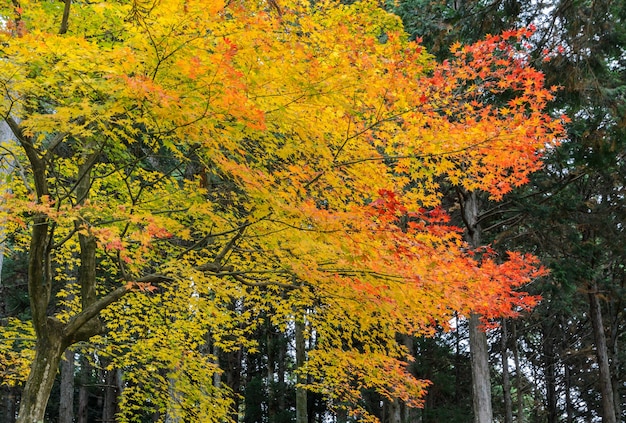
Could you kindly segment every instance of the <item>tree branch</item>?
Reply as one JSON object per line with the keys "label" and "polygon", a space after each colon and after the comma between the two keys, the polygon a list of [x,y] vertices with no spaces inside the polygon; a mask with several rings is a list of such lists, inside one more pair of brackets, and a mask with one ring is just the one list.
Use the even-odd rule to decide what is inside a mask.
{"label": "tree branch", "polygon": [[70,319],[63,329],[63,336],[64,336],[70,339],[74,337],[79,330],[88,322],[95,317],[98,316],[101,311],[124,296],[131,291],[131,287],[127,284],[119,287],[113,291],[89,305],[80,312]]}
{"label": "tree branch", "polygon": [[68,29],[68,24],[70,9],[71,4],[71,0],[65,0],[64,11],[63,10],[62,20],[59,31],[59,35],[62,35],[66,33]]}

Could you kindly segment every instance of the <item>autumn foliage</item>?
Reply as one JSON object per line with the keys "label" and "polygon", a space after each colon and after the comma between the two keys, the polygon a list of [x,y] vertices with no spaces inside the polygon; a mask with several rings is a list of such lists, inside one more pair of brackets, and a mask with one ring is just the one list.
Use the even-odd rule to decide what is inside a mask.
{"label": "autumn foliage", "polygon": [[[541,150],[558,142],[562,123],[542,112],[554,89],[544,87],[542,75],[531,67],[522,42],[530,30],[511,31],[468,46],[454,45],[454,59],[437,64],[419,44],[408,41],[398,20],[367,0],[348,6],[329,1],[287,0],[281,2],[181,0],[73,3],[67,33],[57,34],[63,5],[29,0],[2,9],[7,23],[1,35],[0,110],[16,141],[2,140],[2,154],[16,163],[2,207],[14,250],[26,250],[43,272],[29,275],[34,327],[40,343],[51,317],[59,326],[64,346],[81,340],[83,326],[97,320],[103,327],[87,333],[93,345],[127,371],[123,416],[127,419],[151,397],[149,406],[200,421],[218,421],[228,414],[229,392],[212,384],[211,374],[218,371],[210,346],[224,350],[255,347],[248,336],[267,314],[277,326],[304,318],[308,335],[315,338],[304,370],[313,378],[310,386],[338,404],[357,404],[361,389],[369,387],[417,406],[427,384],[405,372],[406,352],[396,341],[396,334],[423,335],[446,325],[454,313],[480,312],[486,318],[512,316],[537,302],[519,290],[543,272],[534,257],[513,253],[501,258],[488,248],[471,251],[441,205],[442,188],[454,186],[487,192],[496,201],[540,167]],[[171,402],[172,379],[185,402]]]}

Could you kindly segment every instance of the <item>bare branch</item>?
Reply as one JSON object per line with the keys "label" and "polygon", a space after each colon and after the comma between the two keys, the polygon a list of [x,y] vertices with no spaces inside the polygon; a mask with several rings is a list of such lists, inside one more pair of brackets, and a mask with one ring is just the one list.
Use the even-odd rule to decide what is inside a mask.
{"label": "bare branch", "polygon": [[88,322],[95,317],[99,315],[100,312],[110,305],[118,300],[131,291],[131,287],[129,285],[125,285],[119,287],[91,304],[85,308],[79,313],[71,318],[63,329],[63,335],[68,338],[73,338],[76,333]]}

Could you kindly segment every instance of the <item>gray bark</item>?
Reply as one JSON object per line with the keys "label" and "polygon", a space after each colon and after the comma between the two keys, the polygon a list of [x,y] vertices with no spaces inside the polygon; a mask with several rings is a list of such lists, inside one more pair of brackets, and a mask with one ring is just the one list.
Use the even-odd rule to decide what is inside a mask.
{"label": "gray bark", "polygon": [[89,392],[88,388],[90,381],[91,366],[87,358],[83,355],[80,362],[80,380],[78,404],[77,423],[88,423],[88,406]]}
{"label": "gray bark", "polygon": [[543,339],[542,347],[543,352],[544,375],[546,390],[546,419],[547,423],[557,423],[558,419],[557,398],[556,373],[556,361],[554,344],[555,340],[553,334],[553,327],[551,323],[544,321],[542,325]]}
{"label": "gray bark", "polygon": [[169,395],[168,402],[169,400],[167,412],[165,418],[165,423],[179,423],[182,421],[180,413],[177,409],[176,405],[180,402],[182,393],[177,390],[176,385],[176,380],[172,378],[168,378],[168,393]]}
{"label": "gray bark", "polygon": [[517,411],[516,413],[517,423],[524,423],[524,413],[523,390],[523,380],[519,357],[519,353],[517,345],[517,337],[516,326],[513,322],[512,329],[513,353],[514,360],[514,364],[517,378],[517,400],[516,398],[517,406]]}
{"label": "gray bark", "polygon": [[[469,319],[469,339],[472,375],[472,388],[474,419],[474,423],[492,423],[493,417],[491,398],[491,389],[488,346],[486,335],[480,327],[480,315],[472,314]],[[476,248],[481,245],[481,229],[478,220],[479,207],[477,194],[473,192],[460,192],[462,215],[466,229],[465,234],[466,240],[471,247]]]}
{"label": "gray bark", "polygon": [[507,320],[502,318],[501,329],[501,343],[502,365],[502,381],[505,412],[505,418],[504,423],[512,423],[513,419],[512,404],[511,387],[509,371],[508,339]]}
{"label": "gray bark", "polygon": [[574,415],[574,410],[572,402],[571,389],[571,382],[570,365],[567,363],[565,363],[564,368],[564,388],[565,392],[566,412],[566,423],[573,423]]}
{"label": "gray bark", "polygon": [[111,369],[106,371],[105,382],[105,388],[103,404],[103,415],[102,419],[103,423],[111,423],[115,422],[115,418],[118,408],[118,398],[121,393],[122,383],[122,375],[120,369]]}
{"label": "gray bark", "polygon": [[621,371],[619,338],[620,340],[620,328],[621,324],[619,318],[613,312],[611,316],[615,316],[611,318],[612,324],[609,332],[611,335],[609,345],[606,351],[611,351],[610,370],[613,389],[613,396],[615,407],[615,413],[616,419],[620,419],[622,412],[622,404],[620,392],[620,380],[623,380],[620,376]]}
{"label": "gray bark", "polygon": [[[306,357],[304,329],[305,331],[305,322],[296,318],[295,327],[296,364],[298,369],[302,369],[305,363]],[[296,387],[296,423],[308,423],[307,392],[305,388],[301,386]],[[298,374],[297,382],[300,385],[306,384],[306,378],[303,374]]]}
{"label": "gray bark", "polygon": [[475,423],[493,423],[493,415],[491,399],[490,370],[488,357],[489,357],[487,340],[485,332],[480,327],[480,317],[476,314],[471,314],[469,321],[469,329],[470,351],[472,374],[472,387],[474,418]]}
{"label": "gray bark", "polygon": [[613,395],[614,391],[612,385],[610,368],[606,338],[599,299],[597,294],[598,290],[597,284],[594,283],[589,294],[590,312],[590,316],[593,328],[599,371],[599,382],[602,399],[602,407],[603,423],[617,423],[615,411],[616,409]]}
{"label": "gray bark", "polygon": [[60,399],[59,410],[59,423],[73,423],[74,419],[74,411],[73,407],[74,401],[74,372],[75,368],[74,353],[71,348],[65,351],[64,358],[61,363]]}
{"label": "gray bark", "polygon": [[397,399],[392,400],[394,401],[389,401],[388,405],[387,422],[390,423],[404,423],[403,416],[403,404]]}

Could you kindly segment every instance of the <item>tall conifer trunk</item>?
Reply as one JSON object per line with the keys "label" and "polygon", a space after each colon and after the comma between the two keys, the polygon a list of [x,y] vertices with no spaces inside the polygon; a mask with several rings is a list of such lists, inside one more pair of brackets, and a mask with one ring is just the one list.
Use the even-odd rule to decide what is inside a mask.
{"label": "tall conifer trunk", "polygon": [[604,331],[604,326],[602,318],[600,303],[597,295],[598,287],[595,282],[591,287],[589,295],[590,311],[590,318],[592,323],[596,348],[596,354],[598,362],[599,372],[599,381],[602,398],[602,409],[603,423],[616,423],[617,419],[615,413],[615,407],[613,394],[606,338]]}
{"label": "tall conifer trunk", "polygon": [[544,361],[544,374],[546,389],[546,419],[547,423],[557,423],[558,419],[557,399],[556,372],[556,363],[554,343],[553,328],[552,323],[544,321],[542,325],[543,339],[542,345]]}
{"label": "tall conifer trunk", "polygon": [[488,344],[486,335],[480,326],[480,317],[476,314],[471,314],[469,321],[469,329],[470,351],[472,374],[472,387],[474,418],[474,423],[492,423],[493,417],[491,398],[491,392]]}
{"label": "tall conifer trunk", "polygon": [[[305,324],[303,320],[296,318],[295,327],[296,366],[299,370],[304,366],[306,358],[305,345],[305,335],[304,337]],[[296,423],[308,423],[307,390],[302,387],[296,387]],[[297,383],[300,384],[306,384],[306,377],[300,374],[299,373]]]}
{"label": "tall conifer trunk", "polygon": [[60,390],[59,413],[59,423],[73,423],[74,419],[74,411],[73,407],[74,403],[74,372],[75,368],[74,361],[74,353],[72,349],[67,349],[64,355],[64,359],[61,363],[61,377]]}
{"label": "tall conifer trunk", "polygon": [[78,402],[77,423],[89,423],[88,407],[90,378],[91,372],[91,366],[88,359],[85,355],[81,355],[80,366],[80,380]]}
{"label": "tall conifer trunk", "polygon": [[502,365],[502,384],[504,401],[505,411],[505,418],[504,423],[512,423],[513,421],[511,387],[509,371],[508,337],[507,320],[502,318],[501,325],[501,343]]}
{"label": "tall conifer trunk", "polygon": [[[469,337],[472,379],[472,388],[474,419],[474,423],[492,423],[493,417],[491,398],[491,389],[488,346],[486,334],[480,326],[480,316],[472,313],[469,319]],[[477,194],[473,192],[459,191],[464,223],[466,227],[466,240],[474,249],[481,245],[481,231],[478,219],[479,208]]]}
{"label": "tall conifer trunk", "polygon": [[113,368],[105,372],[105,389],[103,403],[103,414],[102,419],[104,423],[112,423],[116,421],[115,418],[118,408],[118,400],[122,387],[122,375],[120,369]]}
{"label": "tall conifer trunk", "polygon": [[524,423],[524,408],[523,385],[523,379],[519,356],[518,344],[517,337],[517,331],[515,321],[512,324],[512,331],[513,353],[514,363],[517,381],[516,388],[517,392],[516,405],[517,403],[516,419],[516,423]]}

